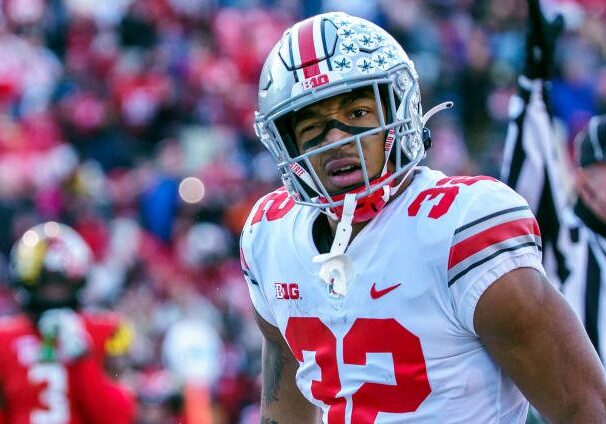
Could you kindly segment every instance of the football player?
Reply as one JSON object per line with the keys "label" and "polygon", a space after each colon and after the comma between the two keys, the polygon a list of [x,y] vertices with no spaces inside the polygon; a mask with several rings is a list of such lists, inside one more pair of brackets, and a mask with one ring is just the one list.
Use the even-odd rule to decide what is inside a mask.
{"label": "football player", "polygon": [[541,263],[539,228],[525,201],[505,185],[489,177],[451,177],[419,165],[431,143],[425,121],[446,103],[423,114],[417,73],[411,60],[390,34],[372,23],[343,13],[326,13],[301,21],[287,30],[267,58],[260,77],[259,108],[255,124],[258,137],[275,158],[284,186],[260,199],[249,216],[241,237],[241,261],[260,328],[264,335],[261,413],[263,423],[314,423],[320,414],[324,423],[524,423],[530,401],[553,423],[604,423],[606,415],[606,386],[602,366],[580,323],[562,297],[547,281]]}
{"label": "football player", "polygon": [[79,296],[91,264],[91,253],[85,241],[72,229],[56,222],[45,222],[26,231],[12,249],[10,259],[10,276],[17,300],[23,308],[23,314],[0,318],[0,423],[15,424],[132,423],[134,418],[134,398],[130,392],[107,375],[104,366],[125,353],[128,347],[131,334],[124,321],[111,314],[80,312]]}

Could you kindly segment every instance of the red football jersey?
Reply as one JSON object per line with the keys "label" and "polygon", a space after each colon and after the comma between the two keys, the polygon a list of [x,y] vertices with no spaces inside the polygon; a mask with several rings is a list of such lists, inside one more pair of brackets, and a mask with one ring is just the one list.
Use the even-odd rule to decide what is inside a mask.
{"label": "red football jersey", "polygon": [[103,361],[106,356],[107,343],[120,327],[120,322],[113,315],[95,314],[81,314],[86,328],[91,338],[91,353],[67,365],[57,362],[39,362],[41,339],[32,321],[24,315],[0,318],[0,388],[2,399],[0,407],[0,423],[4,422],[14,424],[32,424],[53,423],[57,424],[104,423],[131,423],[134,417],[134,399],[130,393],[106,375],[103,369]]}

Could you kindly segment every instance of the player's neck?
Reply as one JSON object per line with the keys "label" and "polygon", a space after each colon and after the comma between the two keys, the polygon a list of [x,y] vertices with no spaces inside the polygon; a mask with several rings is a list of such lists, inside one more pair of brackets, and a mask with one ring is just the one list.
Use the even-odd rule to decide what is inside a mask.
{"label": "player's neck", "polygon": [[[371,221],[369,219],[369,221],[357,223],[353,223],[352,226],[352,232],[350,242],[354,239],[357,234]],[[334,234],[335,236],[337,226],[339,222],[328,217],[327,216],[329,226],[330,228],[331,235],[331,239],[334,239]]]}
{"label": "player's neck", "polygon": [[[402,194],[405,189],[409,186],[414,176],[414,172],[412,172],[406,179],[402,184],[398,190],[394,195],[390,197],[385,207],[386,207],[395,199]],[[370,222],[370,220],[365,222],[357,223],[352,224],[352,233],[350,241],[354,239],[357,234]],[[327,217],[332,237],[333,239],[335,234],[337,226],[339,221]]]}

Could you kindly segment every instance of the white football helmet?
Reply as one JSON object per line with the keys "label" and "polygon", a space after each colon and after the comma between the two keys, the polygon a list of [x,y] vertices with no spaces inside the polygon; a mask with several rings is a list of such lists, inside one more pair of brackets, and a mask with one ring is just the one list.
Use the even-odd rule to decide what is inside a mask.
{"label": "white football helmet", "polygon": [[[296,203],[318,207],[336,219],[341,219],[345,195],[354,193],[357,201],[352,222],[364,222],[377,215],[404,178],[425,155],[424,141],[428,141],[425,133],[417,73],[412,62],[397,41],[383,29],[368,21],[339,12],[333,12],[318,15],[297,23],[286,31],[266,59],[260,78],[255,128],[257,135],[276,160],[284,185]],[[289,131],[284,124],[287,116],[316,102],[354,90],[360,88],[371,88],[374,92],[379,118],[379,126],[354,134],[337,142],[300,154]],[[347,143],[356,143],[364,180],[362,184],[343,193],[328,193],[310,163],[310,158],[329,149],[338,148]],[[385,134],[385,162],[380,175],[368,175],[361,144],[363,137],[379,133]],[[392,161],[395,169],[391,173],[387,168],[388,159]]]}

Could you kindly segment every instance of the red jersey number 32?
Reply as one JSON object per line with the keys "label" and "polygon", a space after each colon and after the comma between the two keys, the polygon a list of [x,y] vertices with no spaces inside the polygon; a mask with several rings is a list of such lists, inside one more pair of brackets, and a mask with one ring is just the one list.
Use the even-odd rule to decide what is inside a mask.
{"label": "red jersey number 32", "polygon": [[[366,353],[392,353],[396,385],[388,385],[369,382],[362,384],[352,397],[351,424],[373,423],[379,412],[398,413],[414,412],[431,391],[427,376],[425,361],[419,339],[394,319],[357,318],[343,339],[343,360],[345,364],[366,366]],[[321,371],[321,380],[312,382],[311,391],[313,396],[329,406],[328,417],[328,424],[345,424],[346,399],[337,395],[341,390],[341,383],[337,363],[337,343],[335,335],[318,317],[291,317],[288,321],[286,329],[286,339],[294,355],[299,362],[303,362],[303,351],[315,352],[316,362]]]}

